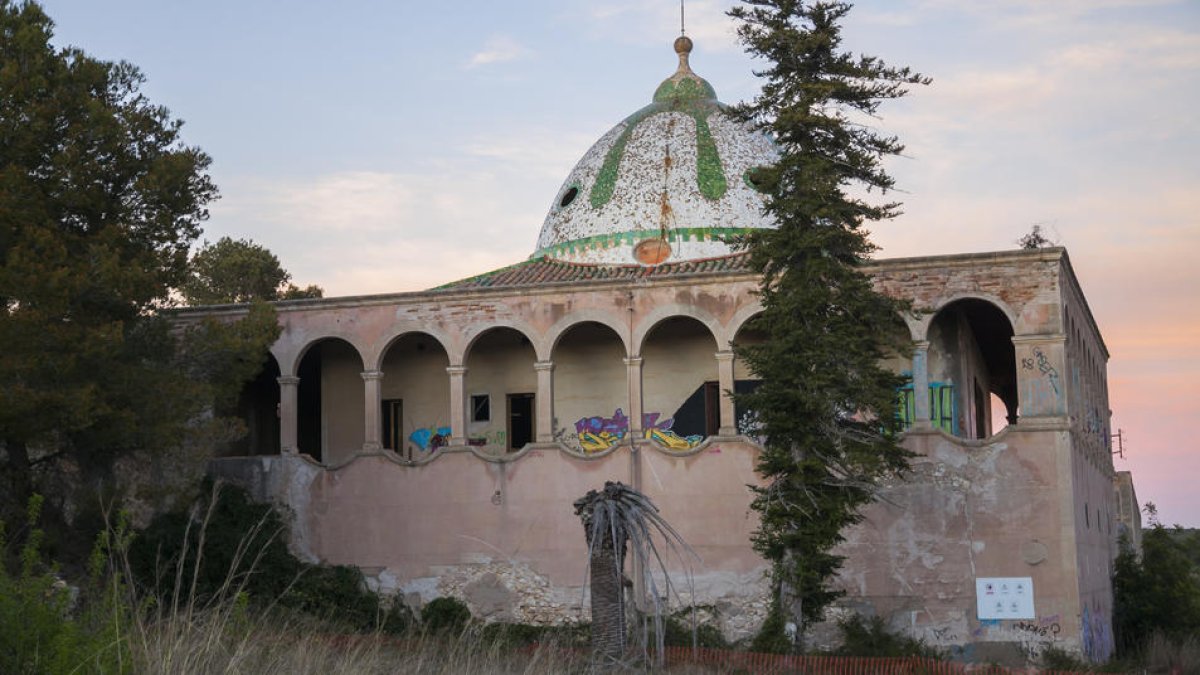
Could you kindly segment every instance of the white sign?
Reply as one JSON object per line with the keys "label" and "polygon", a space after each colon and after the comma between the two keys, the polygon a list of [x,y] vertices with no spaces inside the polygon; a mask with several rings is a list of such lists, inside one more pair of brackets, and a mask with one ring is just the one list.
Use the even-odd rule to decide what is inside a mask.
{"label": "white sign", "polygon": [[1036,619],[1034,605],[1034,591],[1031,577],[1006,577],[1004,578],[976,578],[977,610],[978,619]]}

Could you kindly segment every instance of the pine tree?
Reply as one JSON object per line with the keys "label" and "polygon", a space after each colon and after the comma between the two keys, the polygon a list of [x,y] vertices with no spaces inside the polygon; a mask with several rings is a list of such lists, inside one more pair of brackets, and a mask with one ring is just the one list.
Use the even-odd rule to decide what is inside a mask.
{"label": "pine tree", "polygon": [[840,595],[827,584],[843,560],[833,552],[846,527],[861,520],[859,509],[873,499],[881,478],[904,471],[910,454],[897,444],[901,424],[894,411],[901,378],[879,366],[888,349],[907,349],[892,338],[906,304],[877,292],[862,268],[874,250],[863,224],[897,216],[898,203],[873,204],[857,194],[888,191],[894,184],[881,162],[903,150],[897,138],[880,134],[869,126],[881,102],[903,96],[909,86],[929,81],[907,68],[892,68],[875,58],[842,52],[839,23],[851,8],[846,3],[787,0],[747,0],[730,14],[740,21],[738,34],[749,53],[768,61],[761,95],[741,108],[744,118],[773,136],[782,152],[778,163],[758,171],[754,181],[768,193],[766,210],[779,226],[757,231],[747,239],[752,267],[762,275],[760,295],[764,311],[755,319],[766,340],[737,350],[762,381],[754,392],[739,396],[739,404],[754,412],[765,447],[756,466],[766,483],[756,491],[753,507],[761,517],[753,544],[774,566],[775,580],[784,597],[781,609],[801,625],[821,619],[824,608]]}

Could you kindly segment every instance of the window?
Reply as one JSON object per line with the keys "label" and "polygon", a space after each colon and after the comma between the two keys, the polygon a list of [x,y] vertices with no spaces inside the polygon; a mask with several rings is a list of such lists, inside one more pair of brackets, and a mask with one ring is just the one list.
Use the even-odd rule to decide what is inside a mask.
{"label": "window", "polygon": [[403,447],[402,414],[402,399],[384,399],[382,403],[382,441],[385,449],[398,450]]}
{"label": "window", "polygon": [[477,394],[471,396],[471,422],[483,422],[490,421],[490,397],[486,394]]}

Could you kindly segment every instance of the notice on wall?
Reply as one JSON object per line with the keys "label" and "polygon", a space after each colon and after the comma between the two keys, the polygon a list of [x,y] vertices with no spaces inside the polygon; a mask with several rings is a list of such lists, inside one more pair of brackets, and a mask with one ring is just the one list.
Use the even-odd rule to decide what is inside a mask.
{"label": "notice on wall", "polygon": [[976,582],[978,619],[1036,619],[1034,604],[1034,591],[1031,577],[1005,577],[1003,578],[977,578]]}

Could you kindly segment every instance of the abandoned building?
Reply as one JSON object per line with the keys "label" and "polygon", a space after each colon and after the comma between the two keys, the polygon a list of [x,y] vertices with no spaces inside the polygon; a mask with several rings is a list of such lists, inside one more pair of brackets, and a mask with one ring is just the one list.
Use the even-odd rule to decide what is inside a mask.
{"label": "abandoned building", "polygon": [[[292,545],[310,559],[361,567],[376,586],[417,604],[443,594],[461,597],[484,619],[545,623],[579,619],[587,548],[571,502],[608,479],[628,483],[648,494],[696,552],[694,600],[717,608],[714,619],[730,638],[753,634],[769,607],[767,568],[749,544],[757,520],[749,507],[758,447],[728,393],[753,386],[754,376],[735,357],[734,345],[760,339],[747,323],[758,312],[757,279],[728,240],[750,229],[768,227],[752,169],[774,162],[774,143],[728,117],[711,86],[689,67],[690,39],[679,38],[679,69],[656,89],[650,103],[621,122],[589,148],[555,195],[529,260],[427,291],[280,302],[281,334],[261,375],[246,387],[240,406],[251,433],[211,464],[214,472],[248,484],[259,498],[281,501],[294,513]],[[890,483],[840,550],[848,557],[837,583],[848,591],[844,605],[969,659],[1057,645],[1102,660],[1112,651],[1110,574],[1117,530],[1106,377],[1108,353],[1064,249],[1041,249],[875,261],[868,270],[881,291],[911,300],[920,311],[896,321],[913,339],[913,352],[888,362],[910,380],[898,396],[907,447],[917,453],[910,476]],[[184,310],[181,317],[237,315],[244,307],[222,306]]]}

